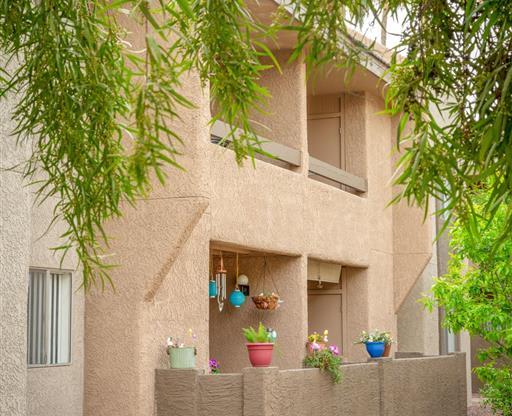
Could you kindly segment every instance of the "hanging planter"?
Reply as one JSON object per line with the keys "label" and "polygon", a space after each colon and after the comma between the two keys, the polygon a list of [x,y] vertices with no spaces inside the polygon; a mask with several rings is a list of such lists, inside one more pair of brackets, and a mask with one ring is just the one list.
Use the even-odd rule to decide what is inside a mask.
{"label": "hanging planter", "polygon": [[[271,280],[273,285],[276,292],[262,292],[258,295],[251,297],[257,309],[264,310],[274,310],[279,307],[281,302],[273,277],[271,275]],[[265,286],[267,271],[267,261],[265,255],[264,260],[263,287]]]}
{"label": "hanging planter", "polygon": [[253,295],[252,299],[255,305],[258,309],[265,310],[274,310],[278,308],[280,299],[278,295],[274,293],[268,294],[261,293],[260,295],[254,296]]}

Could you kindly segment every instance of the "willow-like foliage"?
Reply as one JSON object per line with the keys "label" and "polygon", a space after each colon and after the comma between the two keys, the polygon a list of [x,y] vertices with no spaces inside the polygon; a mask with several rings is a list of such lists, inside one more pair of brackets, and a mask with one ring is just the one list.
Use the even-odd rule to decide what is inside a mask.
{"label": "willow-like foliage", "polygon": [[484,217],[491,219],[504,203],[507,207],[507,220],[501,236],[496,239],[496,250],[512,230],[512,207],[511,203],[512,179],[512,3],[506,0],[430,0],[426,1],[400,1],[390,7],[399,5],[405,9],[404,31],[402,35],[402,44],[397,48],[403,52],[403,58],[396,55],[389,71],[392,79],[387,97],[388,110],[392,114],[401,117],[397,134],[397,146],[403,152],[396,183],[403,185],[401,194],[397,198],[416,202],[428,209],[429,198],[433,196],[444,201],[444,211],[462,220],[459,224],[471,230],[474,237],[479,236],[477,223],[483,217],[473,207],[473,191],[491,186],[492,190],[486,202]]}
{"label": "willow-like foliage", "polygon": [[[285,2],[271,25],[264,25],[254,17],[244,0],[176,0],[172,1],[122,0],[39,0],[0,0],[0,52],[4,58],[0,81],[0,99],[10,93],[16,96],[17,102],[13,116],[17,124],[13,135],[18,142],[32,146],[32,156],[23,167],[26,177],[38,186],[37,195],[40,202],[55,196],[54,221],[63,220],[67,225],[62,245],[56,248],[65,252],[75,249],[83,269],[83,287],[111,283],[105,254],[108,250],[108,237],[103,230],[104,221],[122,214],[120,206],[122,200],[132,204],[151,190],[150,176],[155,173],[162,183],[167,179],[163,167],[170,165],[180,168],[176,158],[181,139],[171,125],[183,109],[194,105],[179,93],[181,76],[191,70],[198,72],[205,89],[209,89],[216,112],[214,119],[220,118],[234,127],[230,139],[239,163],[262,150],[249,122],[250,113],[255,109],[263,110],[269,93],[260,83],[261,72],[278,65],[266,43],[279,30],[298,30],[298,43],[293,59],[302,58],[305,48],[312,46],[315,55],[308,55],[308,64],[312,67],[327,60],[320,51],[328,51],[328,57],[333,58],[341,45],[339,30],[347,32],[344,7],[349,1]],[[128,19],[146,28],[145,47],[138,52],[128,43],[125,28]],[[306,22],[304,26],[292,25],[284,7],[294,10]],[[234,135],[235,127],[243,130],[241,135]]]}
{"label": "willow-like foliage", "polygon": [[[396,183],[403,187],[398,197],[428,208],[429,196],[443,199],[447,211],[458,216],[469,229],[476,230],[475,219],[481,217],[473,208],[469,191],[484,184],[494,184],[485,215],[490,218],[502,204],[508,205],[507,224],[501,239],[512,231],[512,207],[509,203],[512,189],[511,99],[512,61],[512,6],[508,0],[280,0],[277,14],[264,24],[245,0],[61,0],[0,0],[0,53],[11,66],[4,65],[0,85],[0,98],[11,92],[17,96],[14,137],[33,146],[32,158],[24,165],[26,176],[39,183],[38,198],[57,197],[55,217],[69,224],[61,250],[76,249],[84,270],[84,287],[109,280],[103,248],[108,241],[102,227],[107,219],[121,215],[120,201],[134,202],[151,190],[150,176],[155,173],[162,182],[166,180],[164,166],[180,167],[176,159],[181,139],[171,126],[182,110],[194,106],[179,93],[181,76],[192,70],[199,75],[204,87],[209,89],[217,117],[243,132],[229,137],[239,163],[262,151],[249,121],[253,110],[264,110],[269,93],[260,83],[262,72],[272,67],[280,69],[268,46],[279,31],[293,31],[297,40],[290,59],[304,59],[310,74],[326,62],[353,69],[364,50],[373,48],[354,39],[349,31],[370,16],[378,20],[383,8],[390,17],[404,10],[404,30],[389,71],[390,83],[386,99],[389,114],[400,117],[396,145],[402,153]],[[139,52],[126,42],[125,20],[132,20],[146,28],[145,47]]]}

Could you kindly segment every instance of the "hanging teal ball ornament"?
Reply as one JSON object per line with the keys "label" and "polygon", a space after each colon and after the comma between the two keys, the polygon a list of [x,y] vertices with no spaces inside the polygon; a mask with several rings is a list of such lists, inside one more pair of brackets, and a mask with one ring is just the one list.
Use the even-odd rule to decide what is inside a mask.
{"label": "hanging teal ball ornament", "polygon": [[237,288],[235,288],[235,290],[230,294],[229,299],[230,302],[234,307],[239,308],[245,301],[245,297],[243,293]]}

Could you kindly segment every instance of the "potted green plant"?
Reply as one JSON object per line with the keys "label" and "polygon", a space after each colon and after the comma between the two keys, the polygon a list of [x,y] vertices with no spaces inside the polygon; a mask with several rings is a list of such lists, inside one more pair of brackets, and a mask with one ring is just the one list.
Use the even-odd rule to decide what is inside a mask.
{"label": "potted green plant", "polygon": [[335,345],[331,345],[326,348],[319,349],[318,344],[313,343],[313,350],[304,358],[303,363],[304,367],[309,368],[318,368],[322,371],[326,371],[330,376],[333,383],[336,384],[340,383],[342,376],[341,368],[342,358],[339,354],[339,348]]}
{"label": "potted green plant", "polygon": [[392,340],[390,336],[389,332],[382,332],[378,330],[368,332],[364,331],[363,330],[359,338],[355,343],[358,344],[364,344],[369,355],[373,358],[379,358],[383,356],[386,348],[386,344],[391,344]]}
{"label": "potted green plant", "polygon": [[257,331],[253,327],[243,328],[243,333],[247,341],[246,346],[248,350],[249,359],[253,367],[267,367],[271,365],[274,345],[277,333],[273,330],[267,330],[264,325],[260,322]]}

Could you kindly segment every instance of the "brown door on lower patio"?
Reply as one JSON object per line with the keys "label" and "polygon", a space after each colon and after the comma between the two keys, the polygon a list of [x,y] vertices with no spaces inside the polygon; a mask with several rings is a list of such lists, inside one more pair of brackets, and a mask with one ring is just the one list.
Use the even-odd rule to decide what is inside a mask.
{"label": "brown door on lower patio", "polygon": [[342,296],[340,290],[308,290],[308,333],[310,334],[315,331],[321,334],[326,328],[329,332],[329,344],[336,344],[341,350],[342,346]]}

